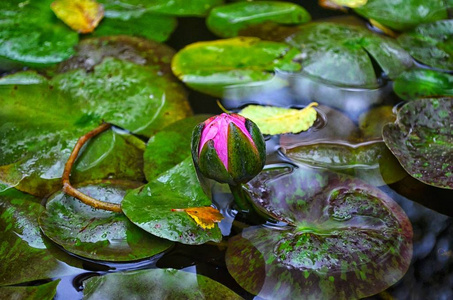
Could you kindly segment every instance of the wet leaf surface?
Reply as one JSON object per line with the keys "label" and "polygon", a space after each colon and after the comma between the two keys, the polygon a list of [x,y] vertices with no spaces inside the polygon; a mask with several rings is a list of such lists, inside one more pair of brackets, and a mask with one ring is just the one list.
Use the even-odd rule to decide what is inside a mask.
{"label": "wet leaf surface", "polygon": [[14,189],[9,189],[0,193],[0,229],[2,233],[0,237],[0,285],[6,285],[17,284],[26,282],[63,276],[79,273],[82,267],[80,262],[53,246],[48,244],[40,231],[38,224],[38,216],[45,209],[39,204],[40,200],[34,197]]}
{"label": "wet leaf surface", "polygon": [[190,143],[191,143],[192,132],[195,126],[209,118],[209,115],[196,115],[173,123],[163,129],[149,139],[144,154],[144,172],[147,180],[150,181],[155,178],[160,174],[172,168],[191,155]]}
{"label": "wet leaf surface", "polygon": [[445,20],[432,23],[424,24],[418,26],[412,30],[403,34],[398,37],[398,42],[417,60],[426,65],[443,70],[453,70],[453,20]]}
{"label": "wet leaf surface", "polygon": [[404,178],[407,174],[400,166],[398,161],[382,142],[371,142],[373,143],[351,144],[333,144],[325,143],[302,146],[290,149],[284,154],[293,161],[299,164],[312,166],[316,168],[326,169],[351,175],[364,181],[372,185],[379,186],[396,182]]}
{"label": "wet leaf surface", "polygon": [[50,6],[50,7],[57,17],[74,30],[80,33],[90,33],[96,28],[103,17],[104,13],[103,6],[98,3],[94,0],[54,0]]}
{"label": "wet leaf surface", "polygon": [[388,38],[374,34],[363,28],[358,26],[344,25],[326,22],[321,24],[316,22],[301,26],[298,32],[287,38],[287,43],[301,50],[297,60],[301,64],[304,72],[316,77],[335,84],[360,87],[375,88],[379,86],[378,80],[381,74],[376,74],[373,65],[374,60],[388,77],[394,78],[412,65],[412,58],[396,42]]}
{"label": "wet leaf surface", "polygon": [[172,269],[151,269],[149,270],[144,270],[111,274],[90,278],[84,282],[84,299],[90,300],[110,298],[131,298],[180,299],[242,299],[238,295],[221,284],[205,276]]}
{"label": "wet leaf surface", "polygon": [[439,98],[437,99],[420,99],[407,103],[399,110],[397,121],[393,124],[389,124],[384,127],[383,134],[384,140],[386,144],[409,174],[415,178],[427,184],[442,188],[453,189],[453,98]]}
{"label": "wet leaf surface", "polygon": [[55,64],[67,59],[74,54],[73,46],[77,45],[78,39],[78,34],[74,32],[54,16],[54,14],[50,9],[50,5],[53,0],[31,0],[29,1],[15,0],[2,1],[0,9],[0,43],[0,69],[10,69],[19,67],[23,65],[40,67]]}
{"label": "wet leaf surface", "polygon": [[296,25],[308,22],[311,18],[310,14],[302,7],[292,3],[272,1],[259,1],[255,2],[244,2],[230,3],[226,5],[216,7],[211,10],[206,20],[206,24],[211,31],[217,35],[224,38],[238,36],[241,30],[245,30],[252,25],[267,23],[286,25]]}
{"label": "wet leaf surface", "polygon": [[223,0],[193,0],[189,1],[183,0],[175,0],[171,1],[163,0],[143,1],[131,0],[99,0],[99,2],[103,4],[106,12],[106,16],[113,15],[117,15],[121,14],[125,16],[132,16],[140,15],[146,12],[151,12],[157,14],[176,16],[205,16],[211,8],[218,5],[223,4]]}
{"label": "wet leaf surface", "polygon": [[433,70],[425,69],[417,69],[404,72],[394,80],[394,91],[399,97],[405,100],[411,100],[419,98],[424,98],[440,96],[453,96],[453,75]]}
{"label": "wet leaf surface", "polygon": [[253,121],[259,128],[262,134],[266,134],[271,135],[289,133],[297,133],[308,130],[313,125],[317,118],[317,113],[313,106],[317,106],[317,103],[313,103],[302,109],[294,109],[268,106],[250,105],[241,110],[239,114]]}
{"label": "wet leaf surface", "polygon": [[21,286],[11,287],[0,287],[0,299],[18,299],[41,300],[52,300],[56,294],[56,289],[59,283],[59,280],[37,286],[19,287]]}
{"label": "wet leaf surface", "polygon": [[[291,72],[300,70],[300,65],[292,61],[293,57],[297,54],[297,50],[283,43],[264,41],[257,38],[248,37],[230,38],[229,39],[195,43],[185,47],[176,54],[172,62],[172,69],[175,75],[187,85],[196,90],[218,97],[222,96],[226,87],[251,83],[255,86],[260,85],[266,86],[274,77],[275,69]],[[276,86],[286,83],[276,82]]]}
{"label": "wet leaf surface", "polygon": [[196,245],[211,241],[219,242],[222,236],[217,225],[211,229],[202,229],[187,213],[175,212],[171,210],[176,209],[181,209],[211,205],[211,201],[204,193],[198,181],[191,157],[187,157],[186,159],[171,169],[163,173],[157,178],[140,188],[131,191],[127,193],[122,203],[122,209],[125,214],[133,223],[152,234],[163,238],[182,243]]}
{"label": "wet leaf surface", "polygon": [[277,228],[256,226],[244,230],[241,234],[230,239],[226,255],[227,266],[230,273],[240,285],[248,291],[265,299],[283,298],[306,299],[349,299],[365,297],[379,292],[398,281],[407,271],[412,255],[412,227],[403,210],[383,192],[358,180],[331,173],[303,168],[296,169],[284,168],[277,168],[262,172],[258,177],[247,184],[249,193],[255,204],[270,213],[279,220],[289,223],[291,226]]}
{"label": "wet leaf surface", "polygon": [[396,1],[390,0],[368,0],[366,5],[354,9],[357,13],[369,19],[373,19],[385,26],[398,30],[406,30],[416,26],[421,23],[427,23],[447,18],[447,9],[450,5],[444,0],[433,0],[429,1],[421,0]]}
{"label": "wet leaf surface", "polygon": [[[40,226],[45,235],[71,253],[90,259],[108,261],[132,261],[147,258],[162,252],[171,247],[173,243],[153,236],[131,223],[123,214],[95,209],[70,196],[69,197],[60,191],[48,199],[46,210],[41,215],[39,220]],[[101,201],[115,203],[120,203],[128,190],[137,187],[137,183],[129,182],[107,182],[77,187],[81,192]]]}

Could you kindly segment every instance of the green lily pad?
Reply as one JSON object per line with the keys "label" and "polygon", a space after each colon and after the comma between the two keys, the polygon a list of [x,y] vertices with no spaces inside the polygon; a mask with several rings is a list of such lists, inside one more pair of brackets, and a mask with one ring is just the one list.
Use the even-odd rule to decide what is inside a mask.
{"label": "green lily pad", "polygon": [[157,14],[176,16],[205,16],[212,7],[223,4],[223,0],[193,0],[189,1],[181,0],[175,0],[171,1],[163,0],[143,1],[137,0],[99,0],[98,2],[103,4],[105,10],[105,14],[107,18],[112,16],[123,15],[135,16],[140,15],[146,12],[151,12]]}
{"label": "green lily pad", "polygon": [[[81,263],[58,249],[50,249],[45,242],[45,238],[41,233],[38,224],[38,216],[44,209],[38,202],[41,200],[34,197],[14,189],[9,189],[0,193],[0,229],[2,233],[0,239],[0,285],[9,285],[44,279],[70,275],[80,272]],[[54,254],[55,252],[59,253],[58,259]],[[1,297],[3,300],[8,298]]]}
{"label": "green lily pad", "polygon": [[152,40],[160,42],[166,41],[170,36],[176,27],[177,26],[177,22],[176,18],[170,16],[166,16],[149,13],[143,13],[139,15],[130,15],[112,14],[107,10],[104,15],[106,16],[92,34],[94,36],[108,36],[119,35],[140,36]]}
{"label": "green lily pad", "polygon": [[432,23],[424,24],[418,26],[412,30],[399,36],[398,41],[414,58],[422,63],[432,67],[444,70],[453,70],[453,20],[445,20]]}
{"label": "green lily pad", "polygon": [[407,103],[399,110],[397,121],[393,124],[387,124],[383,130],[383,136],[386,144],[409,174],[415,178],[427,184],[442,188],[453,189],[453,98],[440,98],[436,99],[420,99]]}
{"label": "green lily pad", "polygon": [[389,78],[394,78],[412,65],[412,60],[409,54],[391,39],[373,33],[359,26],[346,25],[324,22],[326,23],[312,23],[301,26],[299,31],[286,39],[287,43],[301,50],[297,60],[301,64],[304,72],[321,79],[334,84],[359,87],[375,88],[379,86],[379,78],[381,74],[377,74],[373,65],[374,60]]}
{"label": "green lily pad", "polygon": [[303,168],[296,169],[284,168],[277,168],[264,171],[256,178],[247,184],[247,190],[255,204],[273,215],[276,219],[289,223],[287,227],[277,228],[257,226],[246,229],[241,234],[230,239],[226,254],[226,261],[229,272],[242,287],[264,299],[354,299],[373,295],[387,288],[398,281],[408,269],[412,254],[412,227],[403,210],[383,192],[358,180],[326,172]]}
{"label": "green lily pad", "polygon": [[172,168],[187,158],[191,153],[191,142],[192,132],[195,126],[209,118],[209,115],[196,115],[173,123],[166,127],[155,135],[150,138],[147,144],[144,154],[144,172],[147,180],[150,181],[155,178],[160,174]]}
{"label": "green lily pad", "polygon": [[360,144],[344,144],[324,143],[302,146],[286,150],[285,155],[289,158],[297,163],[335,171],[351,175],[364,181],[372,185],[379,186],[396,182],[404,178],[407,174],[401,167],[397,160],[387,148],[383,142],[376,142],[372,143],[367,142]]}
{"label": "green lily pad", "polygon": [[421,23],[426,23],[448,18],[447,9],[450,7],[446,0],[432,0],[428,1],[422,0],[407,0],[403,1],[383,0],[368,0],[367,4],[363,6],[354,9],[354,11],[368,19],[373,19],[385,26],[398,30],[406,30],[416,26]]}
{"label": "green lily pad", "polygon": [[[182,86],[170,74],[169,63],[173,53],[168,47],[136,38],[115,37],[111,38],[92,39],[82,44],[79,54],[72,60],[60,65],[57,71],[62,72],[47,82],[36,84],[13,84],[0,86],[0,97],[2,104],[0,123],[0,180],[28,192],[43,196],[55,191],[58,187],[64,164],[78,137],[93,129],[102,120],[110,122],[136,133],[150,136],[167,125],[192,113]],[[84,163],[78,160],[78,165],[92,166],[82,168],[84,175],[77,175],[77,165],[74,176],[76,182],[109,177],[136,180],[142,179],[142,151],[144,144],[138,139],[130,135],[118,134],[110,134],[110,142],[108,142],[108,133],[103,133],[105,143],[96,147],[97,151],[93,155],[82,154],[93,159]],[[101,45],[105,45],[105,53],[100,54]],[[15,74],[16,81],[19,75]],[[28,79],[22,78],[28,83]]]}
{"label": "green lily pad", "polygon": [[61,280],[58,280],[37,286],[3,287],[0,288],[0,299],[18,299],[39,300],[53,300],[56,294],[56,289],[60,281]]}
{"label": "green lily pad", "polygon": [[[254,87],[259,86],[267,86],[274,77],[274,74],[277,69],[290,72],[300,70],[300,65],[292,61],[293,57],[297,54],[297,50],[283,43],[264,41],[257,38],[249,37],[236,38],[221,40],[195,43],[187,46],[176,54],[172,62],[172,69],[174,74],[187,85],[196,90],[218,97],[223,96],[225,88],[236,85],[253,84]],[[287,83],[281,82],[274,83],[278,87]]]}
{"label": "green lily pad", "polygon": [[16,68],[25,65],[27,66],[38,67],[46,66],[58,63],[68,58],[74,54],[74,47],[78,42],[78,34],[73,31],[58,19],[50,9],[50,5],[53,0],[32,0],[28,1],[14,0],[3,1],[0,10],[0,49],[0,70]]}
{"label": "green lily pad", "polygon": [[399,97],[405,100],[410,100],[419,98],[423,98],[441,96],[453,96],[453,75],[433,70],[425,69],[417,69],[404,72],[394,80],[394,91]]}
{"label": "green lily pad", "polygon": [[245,29],[250,26],[265,23],[272,23],[288,25],[296,25],[308,22],[311,18],[310,14],[300,6],[292,3],[273,1],[259,1],[257,2],[244,2],[232,3],[214,8],[210,12],[206,20],[206,24],[211,31],[217,35],[224,38],[238,36],[240,31]]}
{"label": "green lily pad", "polygon": [[[153,256],[166,250],[171,247],[173,243],[153,236],[131,223],[123,214],[95,209],[68,195],[59,192],[50,197],[46,205],[46,210],[40,215],[39,224],[44,234],[56,243],[68,251],[80,256],[91,259],[109,261],[131,261],[138,260]],[[93,184],[77,187],[81,192],[101,201],[120,204],[128,189],[136,188],[139,184],[130,182],[107,182],[99,184]]]}
{"label": "green lily pad", "polygon": [[169,299],[243,299],[241,297],[223,285],[205,276],[172,269],[151,269],[128,272],[114,273],[101,276],[92,277],[84,281],[84,299],[89,300],[112,298],[121,299],[149,299],[147,298]]}
{"label": "green lily pad", "polygon": [[181,243],[197,245],[205,243],[209,241],[219,242],[222,237],[220,230],[216,224],[214,228],[210,229],[204,229],[198,226],[196,222],[185,212],[172,211],[172,209],[181,209],[195,207],[211,206],[211,200],[205,195],[198,181],[191,157],[190,156],[180,163],[171,169],[163,173],[157,178],[140,188],[131,191],[127,193],[122,203],[122,208],[124,213],[133,223],[152,234],[172,241],[176,241]]}

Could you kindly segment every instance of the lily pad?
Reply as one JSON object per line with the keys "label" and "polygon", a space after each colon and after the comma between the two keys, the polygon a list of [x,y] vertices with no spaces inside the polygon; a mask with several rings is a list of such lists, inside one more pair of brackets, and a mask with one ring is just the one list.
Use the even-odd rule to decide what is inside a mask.
{"label": "lily pad", "polygon": [[[131,223],[123,214],[101,210],[97,210],[66,194],[59,192],[50,197],[46,205],[46,209],[41,215],[39,220],[40,226],[45,235],[68,251],[80,256],[91,259],[109,261],[131,261],[138,260],[153,256],[166,250],[171,247],[173,243],[153,236]],[[136,188],[139,184],[130,182],[107,182],[99,184],[93,184],[77,187],[81,192],[99,200],[112,203],[120,203],[128,189]]]}
{"label": "lily pad", "polygon": [[416,26],[421,23],[426,23],[444,19],[448,17],[447,9],[449,8],[448,2],[444,0],[432,0],[428,1],[422,0],[407,0],[403,1],[385,0],[368,0],[367,4],[363,6],[354,9],[354,11],[366,18],[375,20],[385,26],[398,30],[406,30]]}
{"label": "lily pad", "polygon": [[293,169],[283,167],[264,171],[256,178],[247,184],[247,190],[255,204],[273,215],[276,219],[289,223],[287,227],[277,228],[257,226],[246,229],[241,234],[230,239],[226,255],[226,261],[229,272],[242,287],[264,299],[354,299],[373,295],[387,288],[398,281],[408,269],[412,254],[412,227],[407,217],[401,208],[383,192],[358,180],[331,173],[303,168]]}
{"label": "lily pad", "polygon": [[344,144],[324,143],[302,146],[290,149],[285,152],[286,156],[296,163],[339,172],[351,175],[364,181],[372,185],[379,186],[396,182],[404,178],[407,174],[401,167],[396,159],[383,142],[366,142],[357,144]]}
{"label": "lily pad", "polygon": [[121,299],[145,299],[149,298],[162,299],[243,299],[240,296],[221,284],[205,276],[172,269],[151,269],[137,271],[116,273],[93,277],[90,278],[84,282],[84,299],[89,300],[112,298]]}
{"label": "lily pad", "polygon": [[429,66],[443,70],[453,70],[453,20],[445,20],[432,23],[424,24],[418,26],[412,30],[403,34],[398,37],[398,42],[417,60]]}
{"label": "lily pad", "polygon": [[[174,74],[187,85],[196,90],[218,97],[222,96],[226,87],[237,85],[243,85],[249,83],[253,83],[254,87],[258,85],[265,86],[274,78],[274,74],[277,69],[290,72],[300,70],[300,65],[292,61],[298,51],[295,49],[283,43],[264,41],[257,38],[249,37],[241,37],[222,40],[195,43],[185,47],[174,56],[172,63],[172,69]],[[275,84],[281,86],[287,84],[283,82]]]}
{"label": "lily pad", "polygon": [[198,181],[191,157],[190,155],[183,161],[171,169],[163,173],[157,178],[140,188],[131,191],[127,193],[122,203],[122,209],[125,214],[133,223],[152,234],[169,240],[192,245],[202,244],[211,241],[219,242],[222,236],[217,224],[211,229],[204,229],[198,225],[188,214],[182,211],[172,211],[172,209],[180,209],[197,207],[210,206],[212,201],[205,195]]}
{"label": "lily pad", "polygon": [[311,18],[310,14],[300,6],[292,3],[273,1],[259,1],[257,2],[244,2],[232,3],[225,5],[216,7],[211,10],[206,20],[206,24],[211,31],[217,35],[224,38],[238,36],[240,31],[252,25],[267,23],[272,23],[288,25],[296,25],[308,22]]}
{"label": "lily pad", "polygon": [[419,98],[423,98],[441,96],[453,96],[453,75],[433,70],[425,69],[414,69],[416,70],[407,71],[398,76],[394,82],[394,91],[399,97],[405,100],[410,100]]}
{"label": "lily pad", "polygon": [[439,98],[435,99],[420,99],[407,103],[399,110],[397,121],[393,124],[387,124],[383,130],[383,136],[386,144],[409,174],[415,178],[427,184],[442,188],[453,189],[453,98]]}
{"label": "lily pad", "polygon": [[212,7],[223,4],[223,0],[193,0],[189,1],[183,0],[175,0],[171,1],[165,0],[141,1],[133,0],[100,0],[98,1],[104,5],[106,17],[112,16],[123,15],[135,16],[143,14],[145,12],[151,12],[157,14],[176,16],[205,16]]}
{"label": "lily pad", "polygon": [[373,64],[377,64],[389,78],[394,78],[412,65],[412,60],[409,54],[391,39],[373,33],[359,26],[345,25],[326,22],[324,23],[312,23],[301,26],[299,31],[286,39],[287,43],[301,50],[297,60],[301,64],[304,72],[328,82],[340,85],[374,88],[378,87],[381,74],[376,73]]}
{"label": "lily pad", "polygon": [[172,168],[191,155],[191,142],[192,132],[195,126],[209,118],[209,115],[196,115],[173,123],[163,129],[155,135],[150,138],[147,144],[144,154],[144,172],[147,180],[150,181],[155,178],[160,174]]}
{"label": "lily pad", "polygon": [[[38,202],[41,200],[12,188],[0,193],[0,229],[2,233],[0,236],[0,265],[0,285],[9,285],[44,279],[70,275],[80,272],[81,263],[58,249],[50,249],[45,242],[45,237],[42,235],[38,226],[38,216],[44,209]],[[55,252],[60,253],[58,259],[54,255]],[[70,265],[63,262],[68,262]]]}
{"label": "lily pad", "polygon": [[40,300],[53,300],[56,294],[56,289],[60,281],[61,280],[58,280],[37,286],[27,286],[5,287],[0,287],[0,299],[17,299]]}
{"label": "lily pad", "polygon": [[16,68],[24,65],[35,67],[42,67],[58,63],[68,58],[74,54],[73,46],[77,44],[79,39],[78,34],[70,29],[62,22],[56,18],[50,7],[53,0],[32,0],[28,1],[16,0],[3,1],[0,10],[0,49],[0,70]]}

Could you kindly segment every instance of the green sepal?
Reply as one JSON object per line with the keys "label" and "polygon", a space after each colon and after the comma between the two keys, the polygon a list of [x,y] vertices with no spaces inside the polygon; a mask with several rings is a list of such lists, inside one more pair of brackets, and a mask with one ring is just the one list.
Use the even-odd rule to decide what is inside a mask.
{"label": "green sepal", "polygon": [[202,174],[209,178],[213,179],[221,183],[226,183],[234,185],[237,184],[237,180],[231,176],[230,172],[226,169],[223,163],[218,156],[214,144],[213,140],[208,140],[201,150],[199,162],[198,166]]}

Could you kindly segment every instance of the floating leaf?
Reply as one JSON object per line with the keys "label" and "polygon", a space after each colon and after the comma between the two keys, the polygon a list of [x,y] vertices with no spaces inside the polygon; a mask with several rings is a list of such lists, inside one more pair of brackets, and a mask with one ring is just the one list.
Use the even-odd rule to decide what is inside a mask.
{"label": "floating leaf", "polygon": [[288,168],[267,169],[247,184],[247,190],[256,206],[272,214],[275,218],[291,225],[279,228],[257,226],[246,229],[241,234],[230,239],[226,254],[226,261],[229,272],[242,287],[263,299],[355,299],[369,296],[382,291],[398,281],[408,269],[412,254],[412,227],[403,210],[383,192],[358,180],[323,171],[305,168],[292,169]]}
{"label": "floating leaf", "polygon": [[173,212],[186,212],[198,225],[204,229],[209,229],[214,228],[215,224],[221,221],[224,217],[220,214],[219,210],[218,210],[210,206],[208,207],[199,207],[180,209],[172,209]]}
{"label": "floating leaf", "polygon": [[190,142],[191,143],[192,132],[195,126],[209,118],[209,115],[197,115],[195,116],[189,117],[173,123],[163,129],[150,138],[147,144],[144,154],[144,172],[147,180],[150,181],[155,178],[160,174],[170,169],[181,162],[191,154]]}
{"label": "floating leaf", "polygon": [[92,277],[84,281],[84,299],[91,300],[111,298],[128,299],[132,298],[137,299],[155,298],[158,299],[188,299],[192,300],[199,299],[226,299],[224,300],[243,299],[232,291],[221,284],[205,276],[172,269],[151,269],[138,271],[114,273],[101,276]]}
{"label": "floating leaf", "polygon": [[55,0],[50,7],[57,17],[74,30],[80,33],[90,33],[96,28],[103,17],[104,13],[103,6],[98,3],[94,0]]}
{"label": "floating leaf", "polygon": [[17,299],[40,300],[53,300],[56,294],[56,290],[60,280],[56,280],[48,283],[37,286],[27,286],[5,287],[0,287],[0,299]]}
{"label": "floating leaf", "polygon": [[396,78],[393,85],[395,93],[401,98],[405,100],[409,100],[421,98],[444,96],[453,96],[453,75],[433,70],[425,69],[416,69],[414,70],[406,71]]}
{"label": "floating leaf", "polygon": [[[176,54],[172,62],[172,70],[177,77],[190,87],[194,89],[214,96],[221,97],[226,87],[251,83],[264,86],[268,85],[270,80],[274,77],[274,72],[278,69],[284,71],[300,71],[300,65],[292,61],[293,57],[297,54],[297,50],[283,43],[264,41],[257,38],[245,37],[235,38],[222,40],[203,42],[198,42],[185,47]],[[277,86],[286,83],[279,82],[275,82]]]}
{"label": "floating leaf", "polygon": [[0,238],[0,285],[6,285],[17,284],[32,281],[76,274],[81,270],[70,266],[82,268],[81,263],[55,247],[48,245],[38,226],[38,216],[45,209],[38,203],[41,200],[12,188],[0,193],[0,229],[1,233]]}
{"label": "floating leaf", "polygon": [[323,143],[301,146],[286,150],[285,155],[296,163],[330,170],[352,175],[372,185],[379,186],[394,183],[404,178],[407,174],[401,167],[396,159],[383,142],[366,142],[357,144],[335,143]]}
{"label": "floating leaf", "polygon": [[204,16],[215,6],[223,4],[223,0],[174,0],[170,1],[166,0],[140,1],[134,0],[97,0],[103,4],[106,12],[106,16],[123,14],[124,15],[135,16],[143,14],[145,12],[150,12],[156,14],[161,14],[175,16]]}
{"label": "floating leaf", "polygon": [[428,2],[424,0],[408,0],[404,1],[384,0],[368,0],[366,5],[355,8],[354,11],[368,19],[373,19],[385,26],[398,30],[406,30],[415,26],[421,23],[427,23],[447,18],[447,9],[450,5],[444,0],[431,0]]}
{"label": "floating leaf", "polygon": [[198,181],[191,157],[187,157],[185,160],[171,169],[163,173],[157,178],[140,188],[131,191],[127,193],[122,203],[122,209],[125,214],[133,223],[152,234],[169,240],[187,244],[202,244],[209,241],[219,242],[222,236],[217,225],[210,229],[203,229],[187,214],[171,212],[175,208],[188,208],[205,206],[209,206],[211,203],[210,199],[205,195]]}
{"label": "floating leaf", "polygon": [[382,75],[375,71],[374,61],[390,78],[394,78],[412,65],[412,60],[408,53],[401,48],[396,42],[389,38],[372,33],[364,28],[358,26],[344,25],[325,22],[326,23],[311,23],[300,27],[300,31],[287,38],[289,44],[300,49],[299,60],[304,72],[321,79],[339,85],[374,88],[379,86],[378,78]]}
{"label": "floating leaf", "polygon": [[453,189],[453,98],[440,98],[436,99],[420,99],[407,103],[399,110],[397,121],[393,124],[388,124],[384,127],[383,132],[384,141],[389,148],[398,159],[401,164],[410,175],[423,182],[440,188]]}
{"label": "floating leaf", "polygon": [[426,24],[422,24],[410,31],[403,34],[398,37],[398,42],[416,59],[426,65],[443,70],[453,70],[453,20],[444,20]]}
{"label": "floating leaf", "polygon": [[213,8],[210,12],[206,20],[206,24],[211,31],[217,35],[224,38],[238,36],[240,31],[246,29],[250,26],[265,23],[272,23],[288,25],[295,25],[305,23],[311,20],[310,14],[305,9],[298,5],[292,3],[272,1],[260,1],[258,2],[245,2],[231,3]]}
{"label": "floating leaf", "polygon": [[[133,224],[122,214],[101,210],[97,210],[62,192],[58,192],[49,199],[46,205],[46,209],[41,215],[39,220],[40,226],[45,235],[68,251],[80,256],[91,259],[109,261],[131,261],[138,260],[153,256],[168,249],[174,243],[152,236]],[[81,192],[101,201],[120,204],[128,189],[136,188],[138,184],[130,182],[107,182],[101,184],[81,186],[77,187]]]}
{"label": "floating leaf", "polygon": [[27,1],[17,0],[2,1],[0,8],[0,41],[0,69],[4,70],[7,69],[19,68],[24,65],[28,66],[39,67],[46,66],[58,63],[72,56],[74,53],[73,47],[78,43],[78,34],[71,30],[55,17],[53,13],[49,8],[53,0],[31,0]]}
{"label": "floating leaf", "polygon": [[257,124],[263,134],[267,134],[271,135],[289,133],[296,133],[308,130],[314,123],[317,118],[317,112],[313,107],[319,105],[315,102],[302,109],[294,109],[275,107],[254,105],[250,105],[241,110],[238,114],[250,119]]}

